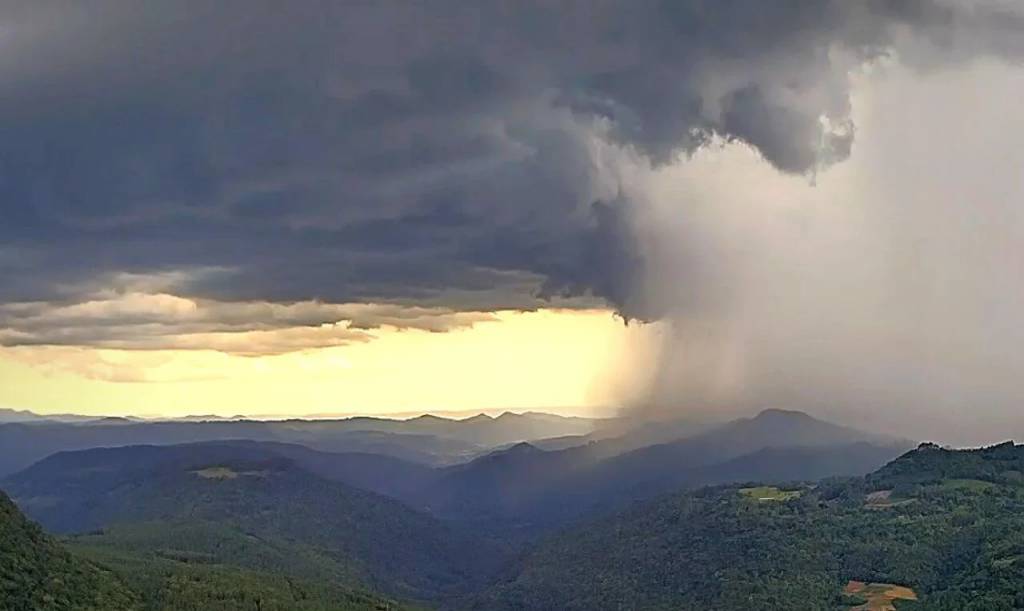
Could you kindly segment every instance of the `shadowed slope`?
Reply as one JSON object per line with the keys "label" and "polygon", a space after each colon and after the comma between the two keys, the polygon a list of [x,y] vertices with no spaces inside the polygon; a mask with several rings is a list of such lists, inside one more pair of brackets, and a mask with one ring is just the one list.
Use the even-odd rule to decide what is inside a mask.
{"label": "shadowed slope", "polygon": [[421,599],[443,596],[466,589],[484,577],[501,558],[499,553],[458,533],[429,516],[414,511],[399,502],[314,475],[292,460],[258,444],[200,444],[183,446],[147,446],[92,450],[56,455],[7,480],[11,492],[26,511],[50,529],[60,532],[83,532],[114,525],[158,521],[170,523],[199,522],[218,524],[261,539],[295,542],[338,565],[337,572],[353,576],[354,582],[401,597]]}
{"label": "shadowed slope", "polygon": [[543,451],[526,443],[476,459],[469,463],[446,468],[436,482],[409,500],[429,509],[437,515],[490,528],[511,526],[525,534],[557,526],[589,512],[610,510],[635,500],[644,499],[683,488],[734,481],[762,480],[769,482],[810,479],[836,475],[861,475],[881,466],[913,444],[820,421],[802,413],[768,410],[753,418],[734,421],[697,435],[616,455],[621,440],[612,439],[557,451]]}

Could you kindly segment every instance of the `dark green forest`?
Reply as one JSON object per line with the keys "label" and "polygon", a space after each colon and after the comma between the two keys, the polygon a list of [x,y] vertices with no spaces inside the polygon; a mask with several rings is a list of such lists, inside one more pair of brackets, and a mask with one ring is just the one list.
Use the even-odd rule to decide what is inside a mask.
{"label": "dark green forest", "polygon": [[80,609],[85,610],[132,609],[138,606],[138,597],[109,570],[73,555],[47,535],[35,524],[26,519],[5,494],[0,493],[0,610],[7,611]]}
{"label": "dark green forest", "polygon": [[723,610],[758,609],[849,609],[855,601],[840,594],[849,580],[898,584],[914,588],[920,601],[897,601],[897,607],[941,611],[1008,611],[1024,607],[1024,446],[1003,445],[982,450],[948,451],[925,445],[864,478],[825,481],[815,486],[793,486],[790,500],[752,498],[737,486],[717,487],[669,497],[558,535],[526,554],[507,578],[474,601],[477,609],[667,609],[693,608]]}
{"label": "dark green forest", "polygon": [[[194,551],[200,544],[213,548],[225,547],[226,530],[198,528],[178,529],[164,523],[131,528],[124,533],[97,534],[69,539],[62,544],[25,519],[5,495],[0,495],[0,611],[54,610],[140,610],[167,611],[190,610],[259,611],[319,610],[362,611],[410,608],[354,588],[345,587],[329,579],[301,580],[280,572],[249,570],[240,566],[263,557],[263,549],[240,549],[230,558]],[[282,569],[290,558],[277,558]]]}
{"label": "dark green forest", "polygon": [[946,450],[926,443],[868,475],[771,485],[731,484],[675,493],[610,514],[586,519],[550,536],[501,545],[494,531],[484,538],[387,498],[315,476],[293,462],[227,446],[142,451],[136,455],[128,449],[67,456],[35,467],[24,481],[10,480],[25,508],[64,537],[48,536],[3,496],[0,538],[0,609],[179,609],[208,610],[441,608],[446,609],[581,609],[843,610],[866,603],[865,594],[843,594],[850,582],[870,584],[864,592],[900,586],[918,600],[892,600],[896,609],[990,611],[1024,610],[1024,447],[1009,443],[978,450]]}

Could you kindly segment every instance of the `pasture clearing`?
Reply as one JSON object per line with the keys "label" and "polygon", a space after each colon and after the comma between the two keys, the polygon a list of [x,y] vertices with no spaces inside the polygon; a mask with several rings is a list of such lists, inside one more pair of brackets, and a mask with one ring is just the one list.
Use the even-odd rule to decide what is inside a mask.
{"label": "pasture clearing", "polygon": [[850,580],[843,590],[843,595],[865,601],[857,603],[851,607],[851,611],[896,611],[894,600],[909,600],[914,601],[918,599],[917,594],[911,588],[894,584],[880,583],[868,583]]}
{"label": "pasture clearing", "polygon": [[803,490],[783,490],[777,487],[771,486],[759,486],[757,487],[743,488],[739,490],[739,493],[751,499],[761,502],[776,501],[786,501],[798,498],[802,495]]}

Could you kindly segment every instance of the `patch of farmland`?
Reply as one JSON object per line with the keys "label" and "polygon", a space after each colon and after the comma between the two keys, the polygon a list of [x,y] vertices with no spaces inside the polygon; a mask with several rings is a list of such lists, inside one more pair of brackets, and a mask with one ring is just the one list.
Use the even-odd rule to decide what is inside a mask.
{"label": "patch of farmland", "polygon": [[867,583],[859,581],[851,581],[844,587],[843,594],[850,599],[856,599],[850,611],[896,611],[894,600],[907,600],[916,601],[918,597],[914,590],[908,587],[895,584],[879,583]]}
{"label": "patch of farmland", "polygon": [[802,490],[781,490],[780,488],[772,486],[759,486],[757,487],[743,488],[739,490],[739,493],[751,499],[761,502],[774,501],[786,501],[798,498],[802,495]]}

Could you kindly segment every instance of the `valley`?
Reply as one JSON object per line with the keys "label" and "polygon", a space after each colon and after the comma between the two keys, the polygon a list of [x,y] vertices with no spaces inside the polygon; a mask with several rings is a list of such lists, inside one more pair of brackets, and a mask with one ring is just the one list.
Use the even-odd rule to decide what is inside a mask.
{"label": "valley", "polygon": [[[816,609],[953,608],[962,582],[992,579],[990,602],[1020,604],[1005,584],[1024,554],[1016,529],[1016,511],[1024,511],[1024,449],[1008,444],[977,451],[953,451],[925,444],[907,452],[908,442],[836,426],[800,413],[776,410],[702,429],[674,440],[635,448],[638,437],[585,438],[580,445],[545,450],[543,440],[522,440],[456,465],[423,464],[387,454],[325,451],[294,443],[241,439],[92,448],[57,452],[2,480],[0,484],[67,560],[88,567],[139,608],[249,609],[258,601],[263,609],[654,609],[696,605],[708,609],[787,609],[792,600],[808,601]],[[991,554],[991,565],[965,565],[954,553]]]}

